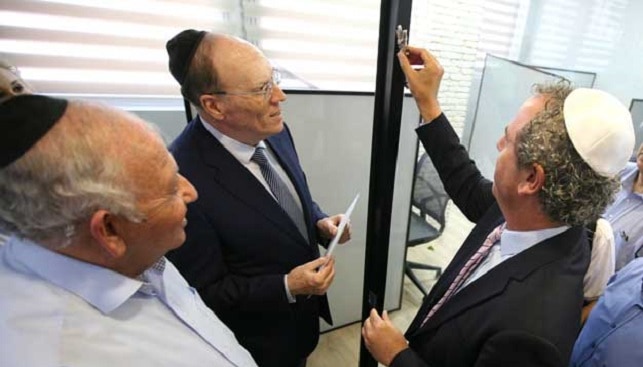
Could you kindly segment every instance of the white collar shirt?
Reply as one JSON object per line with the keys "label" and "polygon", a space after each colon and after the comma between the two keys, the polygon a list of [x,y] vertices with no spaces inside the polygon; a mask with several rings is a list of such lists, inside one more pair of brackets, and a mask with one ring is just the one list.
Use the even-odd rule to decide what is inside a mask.
{"label": "white collar shirt", "polygon": [[252,367],[256,365],[248,352],[239,345],[233,334],[202,301],[195,290],[191,288],[173,265],[164,258],[142,274],[140,280],[127,277],[113,271],[53,252],[32,242],[12,237],[0,250],[0,363],[3,367],[24,366],[36,367],[45,366],[147,366],[151,367],[172,366],[199,366]]}
{"label": "white collar shirt", "polygon": [[532,231],[514,231],[506,229],[502,232],[500,240],[493,245],[489,253],[475,270],[471,274],[458,290],[458,291],[475,281],[500,264],[505,261],[543,241],[562,233],[571,227],[568,226],[558,227]]}

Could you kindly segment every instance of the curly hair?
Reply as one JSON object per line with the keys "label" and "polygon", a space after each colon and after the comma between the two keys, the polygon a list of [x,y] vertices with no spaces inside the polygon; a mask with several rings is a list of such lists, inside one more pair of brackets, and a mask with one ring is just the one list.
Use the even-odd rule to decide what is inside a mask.
{"label": "curly hair", "polygon": [[539,195],[542,208],[551,220],[570,225],[587,225],[597,220],[606,207],[612,202],[619,185],[617,177],[608,178],[600,175],[588,166],[576,151],[566,131],[563,113],[563,106],[565,99],[573,90],[568,81],[561,81],[556,83],[535,85],[534,92],[547,98],[544,109],[535,116],[518,134],[516,151],[519,167],[530,167],[534,162],[543,167],[545,174],[545,183]]}
{"label": "curly hair", "polygon": [[76,226],[89,218],[97,209],[104,209],[138,223],[145,218],[137,207],[137,195],[125,167],[125,158],[147,148],[138,138],[130,137],[126,143],[118,144],[113,142],[123,141],[123,132],[126,121],[136,120],[142,129],[149,130],[157,136],[156,131],[141,120],[123,112],[83,102],[70,102],[62,119],[33,147],[21,158],[0,170],[0,228],[3,232],[12,234],[38,242],[42,240],[51,240],[61,247],[69,244],[76,231]]}

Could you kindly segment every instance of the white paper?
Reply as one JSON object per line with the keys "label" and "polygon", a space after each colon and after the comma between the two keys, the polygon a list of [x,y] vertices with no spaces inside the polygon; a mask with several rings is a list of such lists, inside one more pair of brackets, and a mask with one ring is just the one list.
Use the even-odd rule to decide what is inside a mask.
{"label": "white paper", "polygon": [[330,243],[324,256],[331,256],[341,237],[350,218],[352,212],[355,207],[360,195],[359,192],[353,200],[344,214],[344,215],[338,226],[338,229],[336,234]]}

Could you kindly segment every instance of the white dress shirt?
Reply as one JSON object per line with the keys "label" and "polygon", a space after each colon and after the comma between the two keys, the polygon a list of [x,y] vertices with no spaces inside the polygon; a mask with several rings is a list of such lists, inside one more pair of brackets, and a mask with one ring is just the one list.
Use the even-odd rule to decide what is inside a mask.
{"label": "white dress shirt", "polygon": [[4,367],[103,366],[147,366],[151,367],[198,366],[252,367],[256,365],[249,353],[239,345],[232,332],[204,304],[194,289],[190,287],[172,264],[163,258],[136,280],[107,269],[59,254],[31,242],[13,237],[0,249],[0,354],[0,365]]}
{"label": "white dress shirt", "polygon": [[502,232],[500,240],[493,245],[489,253],[486,257],[467,279],[458,290],[459,291],[484,275],[498,265],[516,255],[545,240],[562,233],[570,227],[567,226],[532,231],[514,231],[506,229]]}
{"label": "white dress shirt", "polygon": [[603,293],[609,280],[615,272],[615,241],[611,225],[604,219],[598,219],[592,242],[591,259],[587,272],[584,278],[584,300],[591,301],[598,299]]}

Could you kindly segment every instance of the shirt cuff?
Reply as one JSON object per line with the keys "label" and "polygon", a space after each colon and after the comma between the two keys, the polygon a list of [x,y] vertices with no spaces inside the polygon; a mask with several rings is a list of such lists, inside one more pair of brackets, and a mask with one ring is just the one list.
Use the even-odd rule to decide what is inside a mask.
{"label": "shirt cuff", "polygon": [[418,126],[422,126],[432,122],[438,119],[439,118],[444,114],[442,112],[439,116],[432,120],[426,120],[422,117],[421,116],[420,122]]}
{"label": "shirt cuff", "polygon": [[287,275],[288,274],[284,275],[284,287],[287,298],[289,303],[296,303],[296,298],[291,294],[289,289],[288,286]]}

